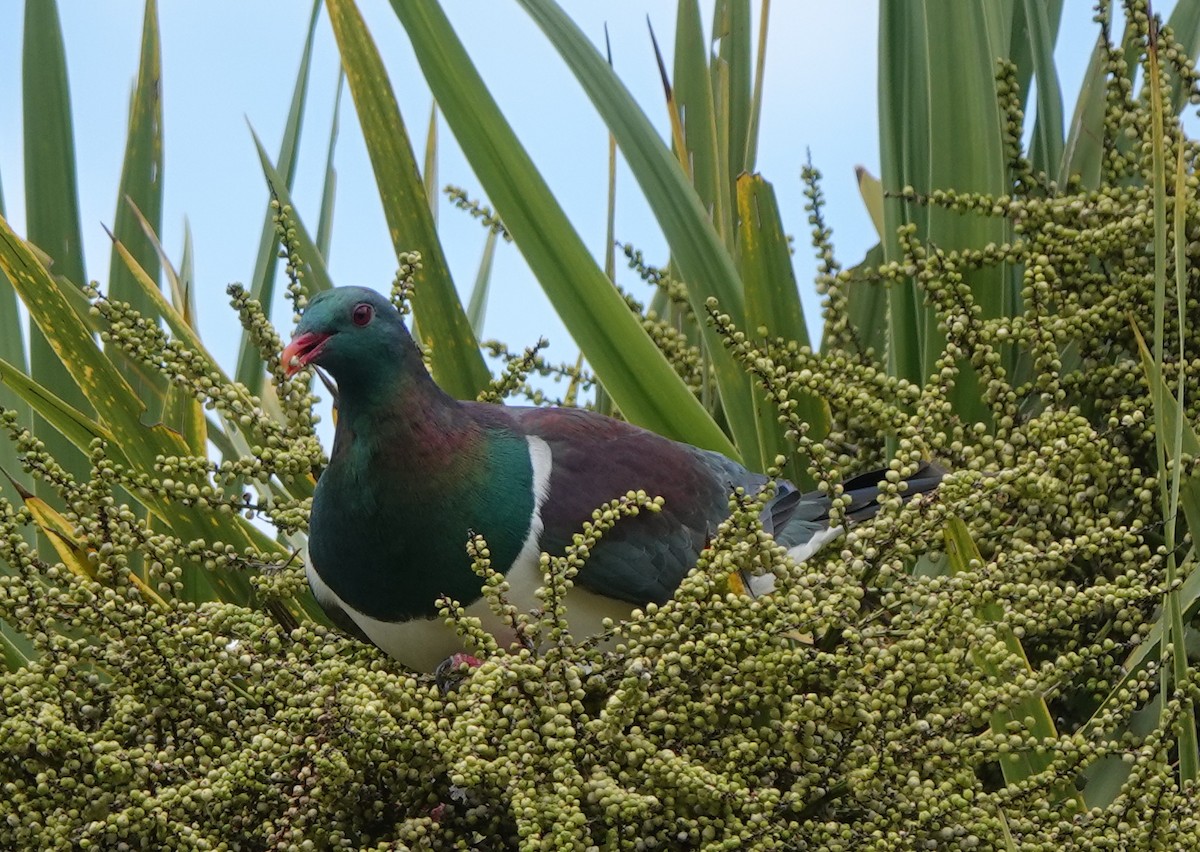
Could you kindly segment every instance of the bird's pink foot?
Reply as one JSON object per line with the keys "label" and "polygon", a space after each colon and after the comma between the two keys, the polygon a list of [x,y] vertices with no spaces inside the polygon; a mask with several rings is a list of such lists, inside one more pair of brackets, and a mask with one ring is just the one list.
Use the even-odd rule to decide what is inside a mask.
{"label": "bird's pink foot", "polygon": [[435,671],[436,682],[443,693],[447,693],[453,690],[465,679],[467,672],[463,671],[464,667],[471,669],[479,667],[483,662],[472,655],[462,652],[454,654],[439,664]]}

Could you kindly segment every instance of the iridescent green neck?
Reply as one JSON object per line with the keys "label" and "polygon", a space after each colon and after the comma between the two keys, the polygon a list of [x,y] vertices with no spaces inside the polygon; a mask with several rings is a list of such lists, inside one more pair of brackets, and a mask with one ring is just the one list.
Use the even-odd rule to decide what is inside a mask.
{"label": "iridescent green neck", "polygon": [[481,407],[463,405],[442,392],[424,372],[392,374],[390,392],[364,394],[359,382],[341,394],[340,413],[331,464],[320,479],[311,522],[311,549],[315,564],[328,586],[360,612],[388,621],[436,616],[438,596],[445,594],[466,604],[478,597],[481,583],[466,555],[466,541],[472,531],[486,537],[495,569],[506,572],[521,549],[530,528],[533,510],[532,473],[527,440]]}

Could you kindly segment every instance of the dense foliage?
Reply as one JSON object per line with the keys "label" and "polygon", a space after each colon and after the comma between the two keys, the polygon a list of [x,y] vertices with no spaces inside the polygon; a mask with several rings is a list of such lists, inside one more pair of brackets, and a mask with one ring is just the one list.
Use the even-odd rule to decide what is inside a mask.
{"label": "dense foliage", "polygon": [[[80,300],[5,223],[0,261],[38,327],[52,330],[92,408],[77,410],[4,372],[84,455],[64,464],[14,408],[2,417],[33,490],[15,485],[0,502],[0,631],[8,665],[0,680],[0,846],[7,848],[742,848],[919,849],[1198,848],[1200,841],[1195,705],[1200,678],[1186,655],[1200,594],[1190,530],[1200,519],[1196,473],[1200,364],[1188,351],[1200,257],[1200,147],[1183,137],[1164,104],[1195,90],[1188,54],[1135,3],[1122,49],[1102,47],[1096,180],[1054,180],[1021,153],[1020,68],[1001,62],[996,77],[1008,180],[1004,193],[898,188],[887,202],[904,208],[893,251],[845,272],[834,263],[814,173],[809,187],[815,244],[824,260],[825,340],[821,350],[761,330],[717,298],[696,299],[679,269],[651,269],[631,246],[631,266],[662,295],[620,302],[705,411],[736,386],[704,346],[710,334],[770,408],[786,452],[775,461],[837,494],[842,478],[878,465],[890,468],[882,513],[800,566],[761,531],[758,495],[731,494],[731,514],[673,600],[612,627],[615,649],[564,633],[558,601],[597,537],[656,497],[631,493],[600,509],[567,553],[547,556],[544,611],[512,613],[482,540],[470,544],[492,604],[524,622],[535,647],[499,648],[451,601],[445,612],[484,660],[447,689],[324,625],[306,592],[300,558],[312,485],[325,460],[314,432],[317,398],[278,369],[279,338],[256,296],[232,287],[233,304],[270,373],[259,394],[221,372],[190,329],[186,313],[158,299],[152,313],[91,286]],[[932,351],[924,381],[904,377],[891,339],[862,319],[903,290],[932,318],[918,348]],[[287,203],[274,208],[297,307],[321,272]],[[146,428],[120,414],[135,379],[158,392],[181,429]],[[566,402],[593,377],[545,364],[530,350],[480,394],[492,400],[520,390],[530,369],[575,375]],[[904,502],[902,479],[933,458],[949,471],[937,492]],[[947,246],[929,235],[939,220],[996,232],[999,241]],[[758,600],[734,593],[727,578],[744,568],[776,575],[776,593]],[[428,257],[403,254],[394,297],[420,299]],[[994,311],[979,281],[1012,287],[1006,311]],[[1130,62],[1140,60],[1150,85],[1135,93]]]}

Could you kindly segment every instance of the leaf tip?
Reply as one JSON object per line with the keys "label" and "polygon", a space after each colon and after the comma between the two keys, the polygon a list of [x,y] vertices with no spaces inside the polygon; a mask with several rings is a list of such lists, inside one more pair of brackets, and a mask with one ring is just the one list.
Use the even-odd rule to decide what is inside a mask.
{"label": "leaf tip", "polygon": [[0,470],[24,502],[34,497],[34,494],[25,488],[4,468],[0,466]]}
{"label": "leaf tip", "polygon": [[660,75],[664,90],[665,96],[668,102],[672,102],[672,89],[669,77],[663,56],[655,35],[649,14],[647,14],[646,21]]}

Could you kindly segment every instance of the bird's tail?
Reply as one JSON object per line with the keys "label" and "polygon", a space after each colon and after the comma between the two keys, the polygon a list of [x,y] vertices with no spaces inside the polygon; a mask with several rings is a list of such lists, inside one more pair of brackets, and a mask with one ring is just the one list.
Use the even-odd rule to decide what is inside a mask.
{"label": "bird's tail", "polygon": [[[846,517],[852,524],[872,518],[879,510],[880,483],[885,480],[888,470],[882,469],[858,475],[843,483],[844,495],[851,496],[851,503],[846,512]],[[908,500],[917,495],[931,491],[939,484],[945,473],[943,469],[933,463],[925,462],[914,475],[904,480],[906,487],[903,497]],[[828,508],[826,508],[824,518],[828,520]]]}
{"label": "bird's tail", "polygon": [[[846,531],[844,526],[829,527],[830,498],[820,492],[801,493],[788,483],[780,483],[779,490],[769,508],[769,517],[764,517],[764,521],[780,543],[788,547],[789,555],[798,563],[810,558],[827,543],[840,537]],[[846,522],[851,525],[870,519],[880,510],[880,483],[885,481],[888,469],[881,469],[857,475],[843,483],[843,495],[851,499],[845,511]],[[905,480],[904,500],[935,489],[946,472],[936,464],[926,462],[910,477]],[[742,571],[739,578],[747,592],[756,598],[774,589],[774,575],[754,575]]]}

